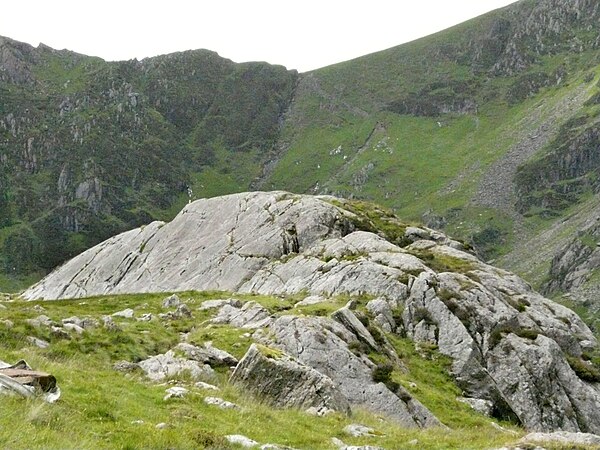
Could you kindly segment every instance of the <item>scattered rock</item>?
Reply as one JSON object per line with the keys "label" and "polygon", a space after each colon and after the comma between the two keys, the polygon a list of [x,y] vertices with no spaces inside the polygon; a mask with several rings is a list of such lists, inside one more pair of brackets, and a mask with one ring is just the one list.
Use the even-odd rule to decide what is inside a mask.
{"label": "scattered rock", "polygon": [[326,300],[327,299],[322,296],[318,295],[312,295],[305,298],[301,301],[296,303],[294,306],[295,308],[303,306],[307,306],[325,302]]}
{"label": "scattered rock", "polygon": [[216,317],[211,321],[214,323],[225,323],[237,328],[254,329],[266,327],[272,322],[269,312],[261,305],[253,301],[249,301],[240,308],[227,304],[220,308]]}
{"label": "scattered rock", "polygon": [[63,325],[63,328],[68,331],[72,331],[78,334],[82,334],[84,332],[84,328],[81,327],[73,323],[67,323]]}
{"label": "scattered rock", "polygon": [[373,436],[377,436],[374,433],[374,429],[365,426],[360,424],[350,424],[345,427],[343,431],[347,434],[354,437]]}
{"label": "scattered rock", "polygon": [[242,302],[236,299],[231,298],[229,299],[222,299],[210,300],[204,301],[198,309],[202,311],[211,309],[215,309],[220,308],[225,305],[229,305],[238,308],[242,307]]}
{"label": "scattered rock", "polygon": [[242,447],[246,448],[250,448],[255,447],[259,445],[258,442],[255,441],[245,436],[241,435],[226,435],[225,437],[229,443],[242,446]]}
{"label": "scattered rock", "polygon": [[27,336],[27,341],[31,344],[39,348],[44,349],[49,347],[50,343],[42,339],[32,336]]}
{"label": "scattered rock", "polygon": [[127,308],[127,309],[113,313],[112,315],[113,317],[117,317],[128,318],[129,319],[134,317],[134,310],[130,308]]}
{"label": "scattered rock", "polygon": [[518,442],[525,443],[558,443],[570,446],[600,446],[600,436],[598,435],[588,433],[561,431],[555,431],[557,432],[545,433],[539,432],[529,433]]}
{"label": "scattered rock", "polygon": [[150,379],[157,381],[167,378],[171,378],[186,372],[194,379],[203,378],[210,378],[214,377],[214,372],[210,366],[201,364],[195,361],[191,361],[183,358],[176,357],[174,352],[171,350],[164,354],[154,356],[138,363],[139,367],[143,370]]}
{"label": "scattered rock", "polygon": [[4,327],[9,328],[9,329],[14,327],[14,322],[8,319],[2,319],[4,320],[0,320],[0,325],[1,323]]}
{"label": "scattered rock", "polygon": [[396,324],[393,315],[392,309],[389,304],[385,299],[381,298],[377,298],[368,302],[366,308],[374,317],[374,321],[385,331],[389,333],[396,329]]}
{"label": "scattered rock", "polygon": [[189,318],[192,317],[192,310],[184,303],[180,303],[177,307],[175,311],[170,311],[166,313],[159,314],[159,318],[166,320],[177,320],[185,318]]}
{"label": "scattered rock", "polygon": [[117,362],[113,365],[113,369],[120,372],[132,372],[137,370],[141,368],[140,367],[139,364],[127,361],[122,360]]}
{"label": "scattered rock", "polygon": [[231,402],[215,397],[205,397],[204,399],[204,403],[216,406],[222,409],[240,409],[239,406]]}
{"label": "scattered rock", "polygon": [[162,303],[162,306],[164,309],[168,309],[176,307],[180,305],[181,303],[180,298],[175,294],[172,295],[164,299]]}
{"label": "scattered rock", "polygon": [[187,358],[196,361],[215,367],[225,366],[226,367],[232,367],[238,365],[238,359],[227,352],[214,347],[211,342],[205,342],[202,348],[186,343],[181,343],[176,346],[175,350],[183,352]]}
{"label": "scattered rock", "polygon": [[154,427],[157,429],[165,429],[170,428],[170,425],[166,423],[162,422],[160,423],[159,423]]}
{"label": "scattered rock", "polygon": [[76,316],[74,316],[62,320],[63,325],[72,324],[76,325],[81,328],[86,329],[94,328],[98,326],[98,322],[95,319],[88,317],[82,319]]}
{"label": "scattered rock", "polygon": [[483,399],[472,398],[462,397],[458,397],[457,400],[470,406],[472,409],[481,414],[491,417],[492,415],[494,405],[491,401]]}
{"label": "scattered rock", "polygon": [[142,322],[148,322],[152,320],[153,319],[153,315],[150,313],[144,313],[139,317],[135,320]]}
{"label": "scattered rock", "polygon": [[6,310],[7,308],[6,306],[0,303],[0,310]]}
{"label": "scattered rock", "polygon": [[278,407],[296,407],[305,409],[311,407],[332,409],[345,414],[350,414],[350,407],[348,401],[339,391],[331,379],[312,368],[301,363],[280,351],[255,344],[252,344],[246,355],[242,358],[230,378],[230,382],[244,387],[247,391],[266,399]]}
{"label": "scattered rock", "polygon": [[171,387],[166,390],[166,394],[163,399],[164,400],[166,401],[172,398],[182,398],[186,396],[189,392],[189,390],[183,387],[179,387],[178,386],[174,387]]}
{"label": "scattered rock", "polygon": [[114,322],[114,321],[111,316],[103,316],[102,318],[104,326],[104,328],[108,330],[109,331],[118,331],[122,329]]}
{"label": "scattered rock", "polygon": [[144,420],[134,420],[130,422],[132,425],[141,425],[145,423]]}
{"label": "scattered rock", "polygon": [[56,326],[52,326],[54,327],[51,327],[51,333],[53,337],[60,339],[71,339],[71,335],[68,332],[68,331],[61,327]]}
{"label": "scattered rock", "polygon": [[47,310],[44,307],[38,304],[37,304],[32,307],[32,309],[35,311],[40,312],[44,312]]}
{"label": "scattered rock", "polygon": [[33,319],[26,319],[26,322],[32,326],[37,328],[44,327],[49,327],[58,325],[57,323],[51,320],[48,316],[44,315],[39,315],[39,316]]}
{"label": "scattered rock", "polygon": [[367,329],[358,319],[354,313],[349,308],[345,307],[334,312],[331,316],[332,318],[340,323],[357,337],[361,341],[365,343],[375,351],[381,350],[371,334]]}
{"label": "scattered rock", "polygon": [[201,389],[207,390],[220,391],[220,388],[214,385],[200,381],[195,383],[194,382],[194,386]]}
{"label": "scattered rock", "polygon": [[318,408],[313,406],[308,408],[305,412],[310,415],[321,417],[333,414],[337,411],[328,408],[326,407],[320,407]]}

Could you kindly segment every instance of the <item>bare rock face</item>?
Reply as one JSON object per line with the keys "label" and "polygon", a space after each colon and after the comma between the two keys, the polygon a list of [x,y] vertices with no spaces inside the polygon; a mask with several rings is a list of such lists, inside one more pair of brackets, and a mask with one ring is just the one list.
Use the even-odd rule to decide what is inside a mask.
{"label": "bare rock face", "polygon": [[237,366],[230,379],[232,383],[242,386],[248,391],[268,400],[278,407],[296,407],[304,409],[314,407],[318,409],[325,408],[347,414],[351,413],[348,401],[339,391],[331,379],[310,367],[298,362],[281,351],[253,344]]}
{"label": "bare rock face", "polygon": [[273,340],[271,344],[330,378],[352,406],[358,406],[394,418],[405,427],[420,427],[443,426],[432,413],[400,386],[394,393],[383,383],[373,381],[372,376],[374,364],[367,359],[357,356],[350,351],[347,344],[358,343],[358,337],[338,322],[328,318],[283,316],[275,321],[270,329]]}
{"label": "bare rock face", "polygon": [[[197,201],[186,206],[172,222],[165,224],[159,222],[115,236],[71,260],[24,293],[25,299],[51,299],[113,293],[197,290],[218,290],[277,295],[303,294],[324,297],[341,294],[374,296],[367,309],[372,316],[370,324],[388,332],[404,332],[417,343],[431,345],[452,359],[452,373],[465,396],[490,403],[492,416],[515,419],[531,430],[546,431],[562,430],[600,433],[600,371],[586,360],[598,345],[592,333],[575,313],[541,296],[519,277],[488,265],[464,250],[461,244],[427,228],[398,226],[395,239],[353,212],[350,204],[333,198],[296,195],[283,192],[253,192]],[[212,321],[242,328],[259,330],[254,335],[329,378],[348,402],[397,419],[404,426],[420,427],[440,425],[439,421],[403,388],[372,381],[374,365],[364,354],[354,354],[348,346],[371,348],[399,364],[398,358],[381,333],[376,338],[349,308],[339,309],[331,318],[275,316],[258,303],[225,301],[211,306],[219,309]]]}

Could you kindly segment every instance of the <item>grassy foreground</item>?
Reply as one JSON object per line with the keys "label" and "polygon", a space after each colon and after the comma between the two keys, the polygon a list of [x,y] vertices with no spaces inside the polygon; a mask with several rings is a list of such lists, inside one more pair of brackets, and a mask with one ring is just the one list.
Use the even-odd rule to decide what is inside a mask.
{"label": "grassy foreground", "polygon": [[[336,414],[324,417],[314,417],[300,410],[276,409],[228,384],[226,371],[218,373],[216,379],[208,380],[221,388],[220,392],[205,391],[195,387],[187,376],[161,383],[150,382],[141,372],[121,373],[111,367],[119,360],[137,361],[166,351],[182,340],[181,333],[189,333],[187,341],[199,345],[206,340],[240,358],[252,342],[246,331],[208,323],[211,313],[197,310],[198,306],[207,299],[228,298],[232,294],[187,292],[178,295],[193,310],[193,318],[164,321],[155,316],[149,323],[135,320],[144,313],[159,314],[165,294],[111,296],[48,302],[24,302],[17,300],[2,302],[6,309],[0,308],[0,360],[12,363],[23,357],[35,369],[55,374],[63,395],[56,404],[49,405],[39,400],[25,400],[15,397],[0,397],[0,448],[11,449],[40,448],[48,449],[153,448],[195,449],[202,448],[234,448],[223,436],[230,434],[242,434],[262,444],[269,443],[301,449],[334,449],[331,437],[337,437],[349,445],[373,445],[391,449],[408,448],[431,449],[492,449],[515,443],[525,432],[509,424],[501,424],[505,431],[492,425],[491,419],[477,414],[455,399],[460,393],[447,373],[448,361],[434,351],[419,355],[410,341],[392,336],[391,340],[409,372],[394,371],[393,377],[429,408],[450,429],[411,430],[402,428],[390,420],[365,411],[355,411],[351,418]],[[42,314],[57,322],[74,315],[95,318],[101,325],[103,316],[125,309],[132,308],[136,312],[133,319],[113,318],[121,330],[109,331],[101,326],[87,330],[80,335],[72,332],[69,338],[52,335],[49,328],[33,326],[26,321]],[[334,298],[330,309],[327,304],[301,310],[293,308],[296,298],[283,299],[272,297],[235,295],[242,301],[251,300],[259,302],[276,314],[328,314],[348,299]],[[342,431],[350,423],[359,423],[375,428],[378,437],[351,438]],[[238,404],[240,410],[224,410],[203,403],[204,396],[217,396]],[[190,395],[181,399],[163,400],[166,388],[176,385],[190,388]],[[51,342],[47,349],[39,349],[27,341],[29,335]],[[158,423],[167,423],[166,429],[156,429]]]}

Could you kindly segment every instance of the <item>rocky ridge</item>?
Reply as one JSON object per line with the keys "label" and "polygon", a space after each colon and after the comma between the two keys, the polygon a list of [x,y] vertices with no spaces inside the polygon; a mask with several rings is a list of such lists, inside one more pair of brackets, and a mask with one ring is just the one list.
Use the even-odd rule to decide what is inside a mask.
{"label": "rocky ridge", "polygon": [[111,293],[217,289],[249,293],[282,295],[299,294],[328,297],[344,293],[369,299],[364,311],[352,302],[329,317],[273,316],[257,304],[219,304],[215,321],[253,330],[254,338],[328,377],[348,400],[415,426],[439,425],[439,421],[400,387],[371,380],[375,365],[361,355],[375,351],[397,366],[397,356],[387,343],[386,332],[408,335],[421,348],[435,348],[452,360],[452,374],[467,397],[491,402],[493,416],[512,419],[535,431],[567,430],[600,433],[598,371],[589,360],[598,345],[590,330],[575,313],[541,296],[519,277],[481,262],[460,243],[428,228],[408,226],[374,206],[326,197],[301,196],[282,192],[255,192],[197,201],[187,205],[171,223],[155,223],[114,237],[74,258],[23,294],[26,299],[72,298]]}

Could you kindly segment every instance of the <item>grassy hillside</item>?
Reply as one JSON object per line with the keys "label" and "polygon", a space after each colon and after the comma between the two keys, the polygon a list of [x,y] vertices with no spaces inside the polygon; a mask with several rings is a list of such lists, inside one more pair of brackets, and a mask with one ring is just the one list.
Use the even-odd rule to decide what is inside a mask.
{"label": "grassy hillside", "polygon": [[[210,340],[217,347],[228,351],[238,358],[242,357],[251,343],[247,331],[208,323],[211,313],[196,309],[204,300],[228,297],[232,294],[217,292],[187,292],[179,295],[193,310],[193,318],[168,321],[158,319],[164,295],[137,295],[102,297],[38,303],[15,301],[1,303],[8,309],[0,309],[1,360],[13,362],[24,357],[35,369],[51,372],[56,376],[63,395],[57,404],[50,405],[38,400],[25,400],[15,397],[4,398],[0,416],[0,442],[14,449],[23,448],[232,448],[223,437],[229,434],[243,434],[261,443],[274,443],[302,449],[333,449],[331,438],[336,437],[351,445],[377,445],[386,448],[399,448],[412,445],[425,449],[482,449],[501,446],[516,441],[524,432],[512,425],[503,423],[504,431],[456,399],[460,394],[447,372],[448,362],[433,349],[417,352],[411,342],[392,335],[388,336],[409,371],[394,370],[393,377],[431,410],[449,429],[413,430],[401,428],[391,420],[360,410],[351,418],[336,414],[316,418],[299,410],[276,409],[228,384],[228,370],[220,371],[212,382],[222,388],[220,392],[206,391],[195,387],[189,377],[179,376],[166,383],[150,382],[141,372],[123,373],[112,369],[115,362],[123,360],[136,362],[151,355],[165,352],[181,340],[182,333],[188,333],[188,341],[197,344]],[[101,324],[103,316],[131,307],[137,318],[146,313],[155,314],[150,322],[114,318],[120,329],[110,331],[100,325],[78,334],[72,331],[68,337],[53,334],[48,327],[35,327],[26,322],[43,313],[56,322],[75,315],[95,319]],[[235,295],[242,301],[255,300],[277,314],[325,315],[346,303],[348,298],[332,298],[328,303],[296,309],[291,308],[297,299]],[[376,429],[377,437],[351,438],[342,431],[349,423],[361,423]],[[204,396],[222,397],[239,405],[241,410],[223,410],[203,403]],[[192,394],[182,399],[163,400],[167,388],[174,385],[188,387]],[[50,342],[49,348],[39,350],[26,339],[32,335]],[[154,428],[159,423],[168,423],[165,429]],[[10,327],[5,323],[6,318],[14,324]]]}

